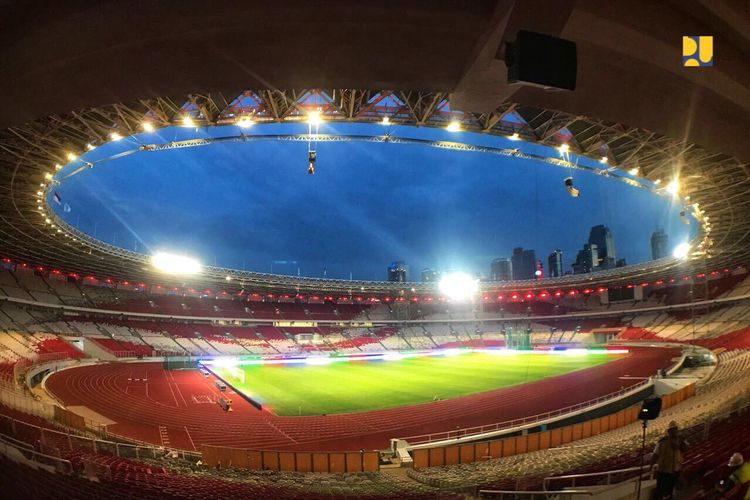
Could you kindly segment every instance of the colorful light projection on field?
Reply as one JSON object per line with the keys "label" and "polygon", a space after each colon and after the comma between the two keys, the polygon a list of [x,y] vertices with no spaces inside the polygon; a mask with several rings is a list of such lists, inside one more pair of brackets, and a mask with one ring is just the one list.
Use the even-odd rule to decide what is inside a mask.
{"label": "colorful light projection on field", "polygon": [[297,365],[322,366],[334,363],[365,361],[400,361],[406,359],[420,357],[449,357],[472,353],[482,353],[499,356],[513,356],[521,354],[569,356],[598,354],[615,355],[629,354],[629,349],[583,349],[579,348],[567,349],[545,349],[525,350],[503,349],[466,349],[444,349],[425,351],[411,351],[350,355],[314,356],[266,357],[246,359],[234,357],[221,357],[201,360],[200,364],[206,366],[231,369],[239,366],[260,365]]}

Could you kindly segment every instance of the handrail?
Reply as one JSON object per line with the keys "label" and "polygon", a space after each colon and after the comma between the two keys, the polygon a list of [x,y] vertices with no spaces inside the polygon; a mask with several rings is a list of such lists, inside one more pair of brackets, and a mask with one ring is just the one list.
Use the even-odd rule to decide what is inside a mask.
{"label": "handrail", "polygon": [[608,479],[605,484],[610,485],[611,477],[618,474],[640,471],[642,476],[645,473],[650,476],[652,472],[650,468],[634,467],[629,467],[629,468],[606,471],[588,473],[574,474],[558,476],[549,476],[544,478],[543,482],[543,486],[546,492],[548,484],[554,481],[572,479],[571,487],[575,487],[575,480],[582,478],[590,478],[604,476]]}
{"label": "handrail", "polygon": [[[58,471],[66,470],[67,473],[72,474],[73,472],[73,467],[71,461],[57,457],[38,452],[33,449],[25,448],[11,442],[12,441],[16,441],[4,434],[0,434],[0,454],[3,454],[7,456],[7,448],[13,448],[27,459],[41,465],[49,467],[50,465],[38,460],[38,456],[53,463],[62,465],[66,467],[54,467]],[[31,454],[31,458],[27,458],[25,454]]]}
{"label": "handrail", "polygon": [[501,495],[501,499],[505,495],[512,495],[515,497],[534,496],[543,495],[547,496],[552,495],[569,495],[574,496],[578,495],[583,496],[593,496],[594,492],[587,490],[561,490],[557,491],[535,490],[520,491],[512,490],[479,490],[479,495]]}
{"label": "handrail", "polygon": [[554,417],[573,413],[581,409],[616,399],[628,393],[636,393],[654,382],[650,379],[646,379],[627,388],[616,391],[597,398],[547,412],[517,419],[461,429],[398,438],[408,442],[411,448],[441,440],[454,440],[458,438],[464,439],[492,432],[540,422]]}
{"label": "handrail", "polygon": [[[120,456],[120,447],[125,448],[138,448],[150,451],[151,455],[155,457],[160,454],[176,452],[183,457],[201,458],[200,452],[195,452],[175,448],[161,447],[114,433],[106,432],[107,436],[117,439],[121,439],[124,442],[112,441],[83,435],[39,426],[13,417],[5,414],[0,411],[0,419],[9,420],[13,426],[21,425],[30,428],[37,429],[40,434],[54,434],[76,440],[76,442],[86,442],[91,443],[91,449],[94,450],[101,446],[106,446],[115,450],[115,455]],[[0,436],[4,436],[1,432]]]}
{"label": "handrail", "polygon": [[[724,304],[728,304],[750,300],[750,293],[736,297],[727,297],[680,304],[655,306],[621,310],[617,309],[613,310],[586,312],[575,312],[566,314],[514,317],[435,319],[395,320],[368,320],[373,325],[435,324],[456,324],[486,322],[492,322],[503,323],[529,319],[540,320],[546,320],[609,317],[623,315],[631,315],[652,312],[669,311]],[[116,316],[119,320],[123,317],[162,320],[177,320],[205,322],[223,321],[238,324],[259,325],[272,324],[276,319],[264,318],[174,315],[105,309],[54,304],[0,295],[0,302],[4,301],[60,311],[66,311],[90,313],[101,315]],[[361,321],[325,320],[314,320],[317,325],[345,325],[360,326]]]}

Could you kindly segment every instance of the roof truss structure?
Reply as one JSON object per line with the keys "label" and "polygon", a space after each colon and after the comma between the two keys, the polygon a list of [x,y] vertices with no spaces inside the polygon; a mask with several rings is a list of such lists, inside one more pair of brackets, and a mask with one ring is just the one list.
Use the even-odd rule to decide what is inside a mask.
{"label": "roof truss structure", "polygon": [[[393,123],[420,126],[443,127],[451,121],[459,121],[463,130],[499,135],[517,134],[524,140],[554,147],[566,142],[573,152],[597,159],[606,157],[609,165],[627,170],[636,169],[642,178],[665,183],[678,175],[683,196],[688,194],[690,204],[697,203],[710,225],[703,266],[722,267],[747,264],[750,260],[750,167],[727,154],[709,151],[680,139],[665,137],[639,128],[511,102],[504,103],[491,113],[477,114],[451,110],[449,93],[440,92],[340,89],[258,90],[247,90],[233,97],[220,94],[194,94],[181,98],[155,98],[50,116],[24,125],[0,131],[0,257],[114,279],[146,280],[155,278],[142,258],[60,227],[51,227],[40,214],[37,192],[45,185],[45,174],[54,173],[55,165],[69,162],[68,154],[77,154],[108,141],[113,130],[125,136],[142,131],[144,120],[156,127],[180,124],[187,115],[199,126],[230,124],[244,117],[257,122],[301,121],[314,110],[328,122],[380,122],[386,117]],[[245,281],[270,288],[350,289],[355,283],[332,280],[311,280],[246,273]],[[631,266],[606,279],[625,281],[676,267],[675,261],[668,264]],[[368,289],[393,291],[394,284],[366,282]],[[206,284],[214,284],[223,270],[216,270],[217,275],[202,278]],[[578,281],[590,281],[592,276],[580,275]]]}

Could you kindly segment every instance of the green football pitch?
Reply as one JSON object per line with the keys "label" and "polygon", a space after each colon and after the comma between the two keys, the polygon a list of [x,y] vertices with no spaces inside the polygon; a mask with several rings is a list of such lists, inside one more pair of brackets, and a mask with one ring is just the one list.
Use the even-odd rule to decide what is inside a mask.
{"label": "green football pitch", "polygon": [[531,382],[598,365],[621,357],[621,355],[592,353],[582,354],[540,354],[520,353],[505,355],[471,352],[453,356],[412,357],[394,361],[369,361],[339,362],[322,365],[289,364],[283,365],[255,364],[232,367],[211,367],[212,370],[238,391],[242,391],[278,415],[316,415],[357,412],[429,402],[436,398],[445,399]]}

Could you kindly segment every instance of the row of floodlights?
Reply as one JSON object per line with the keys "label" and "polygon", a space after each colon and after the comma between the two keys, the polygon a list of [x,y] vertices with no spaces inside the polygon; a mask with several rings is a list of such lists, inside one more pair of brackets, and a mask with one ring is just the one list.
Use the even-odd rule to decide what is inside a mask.
{"label": "row of floodlights", "polygon": [[[251,116],[244,115],[238,117],[234,123],[241,128],[248,128],[256,124]],[[321,124],[323,120],[320,111],[314,111],[307,114],[307,122],[311,125],[317,126]],[[184,115],[179,121],[179,125],[183,127],[190,128],[199,126],[194,119],[188,115]],[[674,196],[677,196],[679,192],[679,183],[678,179],[674,179],[667,184],[665,190]],[[450,120],[445,128],[451,132],[460,132],[463,126],[459,120]],[[152,132],[156,130],[156,126],[153,121],[145,120],[141,125],[144,131],[148,132]],[[567,155],[570,151],[570,147],[568,143],[564,143],[557,147],[561,155]],[[112,131],[109,135],[110,141],[118,141],[123,139],[123,135],[116,131]],[[68,152],[64,156],[70,161],[74,161],[77,157],[76,153]],[[388,116],[384,116],[380,123],[386,126],[393,124]],[[629,174],[636,176],[641,174],[637,166],[628,170]],[[520,136],[517,132],[507,136],[511,140],[521,140]],[[607,156],[602,156],[599,161],[604,164],[608,164],[609,160]],[[86,146],[87,150],[92,150],[96,147],[89,142]],[[52,174],[46,172],[45,179],[52,180]],[[661,179],[657,179],[653,184],[658,185],[661,183]],[[56,165],[58,171],[62,166]]]}

